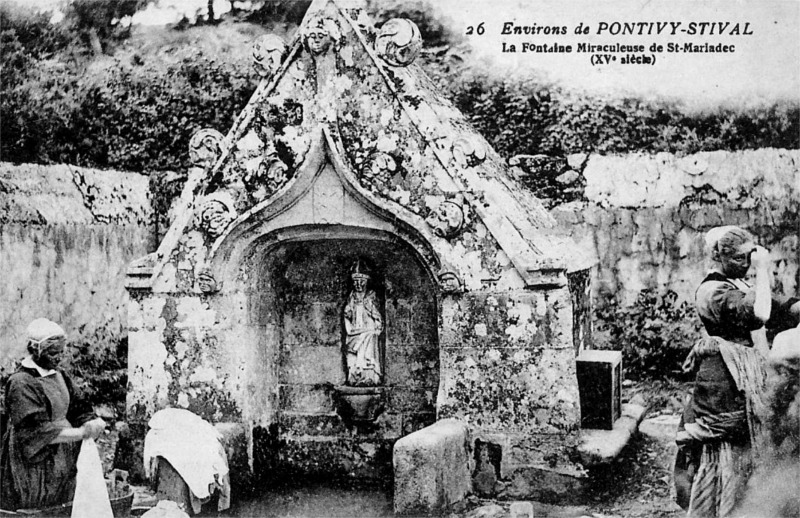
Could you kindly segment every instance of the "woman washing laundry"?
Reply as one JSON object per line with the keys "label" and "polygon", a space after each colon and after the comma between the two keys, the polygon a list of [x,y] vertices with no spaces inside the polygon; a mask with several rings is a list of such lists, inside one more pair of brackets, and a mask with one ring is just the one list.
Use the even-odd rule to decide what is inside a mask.
{"label": "woman washing laundry", "polygon": [[76,464],[80,448],[80,441],[87,438],[97,438],[103,433],[105,422],[95,416],[90,405],[79,398],[68,376],[57,368],[64,352],[66,339],[64,330],[57,324],[44,318],[33,320],[27,329],[27,355],[23,360],[18,371],[9,377],[5,390],[5,407],[8,418],[8,429],[3,438],[0,456],[0,507],[7,510],[46,508],[69,502],[74,498],[77,468]]}
{"label": "woman washing laundry", "polygon": [[[800,314],[800,303],[795,299],[782,302],[772,297],[770,289],[770,259],[768,251],[756,245],[753,236],[737,226],[717,227],[708,232],[706,242],[715,266],[702,281],[696,293],[696,308],[708,336],[693,347],[684,368],[695,372],[695,384],[691,398],[686,406],[676,439],[680,447],[676,461],[675,479],[678,501],[693,516],[725,517],[733,513],[743,494],[745,484],[760,460],[765,458],[770,444],[764,421],[766,412],[764,393],[766,377],[764,360],[769,351],[767,329],[782,325],[796,325]],[[755,275],[753,286],[744,280],[752,265]]]}

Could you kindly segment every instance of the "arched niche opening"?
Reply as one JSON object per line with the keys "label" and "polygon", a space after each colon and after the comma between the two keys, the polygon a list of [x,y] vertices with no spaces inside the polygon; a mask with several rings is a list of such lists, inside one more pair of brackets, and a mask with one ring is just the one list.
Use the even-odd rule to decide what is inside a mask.
{"label": "arched niche opening", "polygon": [[[385,232],[334,225],[325,227],[288,230],[254,241],[240,269],[248,306],[248,327],[256,330],[258,354],[268,364],[258,371],[269,373],[258,380],[246,380],[250,390],[261,391],[272,400],[264,408],[271,416],[250,416],[253,422],[272,424],[253,429],[253,467],[259,475],[294,474],[384,479],[391,474],[391,453],[394,440],[435,422],[439,377],[438,294],[432,275],[411,246]],[[368,288],[374,291],[383,319],[383,331],[379,341],[383,366],[382,384],[385,408],[372,424],[352,424],[337,414],[337,387],[347,382],[344,351],[343,313],[352,285],[351,270],[357,260],[372,272]]]}

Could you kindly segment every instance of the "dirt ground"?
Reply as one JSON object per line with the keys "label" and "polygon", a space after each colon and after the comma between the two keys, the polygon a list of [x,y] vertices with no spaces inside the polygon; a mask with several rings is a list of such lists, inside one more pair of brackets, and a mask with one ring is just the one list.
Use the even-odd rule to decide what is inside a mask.
{"label": "dirt ground", "polygon": [[[640,434],[632,440],[619,459],[610,466],[592,473],[593,489],[585,506],[556,506],[533,502],[534,514],[537,518],[547,516],[562,518],[594,517],[661,518],[681,517],[686,515],[674,502],[671,496],[671,465],[675,450],[668,425],[658,434]],[[270,488],[256,498],[238,502],[227,512],[203,511],[208,516],[301,518],[306,517],[345,518],[356,517],[393,517],[390,491],[379,488],[345,488],[322,483]],[[626,382],[623,400],[631,400],[639,395],[649,407],[646,419],[661,416],[678,416],[682,408],[681,402],[688,389],[688,383],[664,381],[636,383]],[[498,502],[470,497],[463,508],[450,516],[467,516],[471,518],[503,518],[509,516],[510,502]],[[110,431],[99,442],[105,467],[110,470],[117,433]],[[148,495],[140,488],[137,503],[147,502]]]}

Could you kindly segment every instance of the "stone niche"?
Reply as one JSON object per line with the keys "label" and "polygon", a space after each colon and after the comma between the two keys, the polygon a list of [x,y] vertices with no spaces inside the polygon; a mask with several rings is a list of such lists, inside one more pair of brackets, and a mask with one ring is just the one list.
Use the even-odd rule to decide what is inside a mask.
{"label": "stone niche", "polygon": [[[392,20],[375,27],[357,3],[331,0],[314,1],[294,39],[286,44],[272,35],[256,42],[253,55],[263,82],[227,134],[202,129],[189,144],[194,164],[175,210],[175,220],[155,253],[134,262],[128,269],[129,383],[128,414],[133,430],[140,430],[154,412],[169,405],[186,408],[228,431],[239,430],[244,470],[266,476],[289,472],[327,476],[390,479],[393,445],[398,439],[446,418],[463,422],[473,441],[467,470],[476,480],[501,479],[509,497],[548,496],[554,480],[565,480],[562,491],[583,472],[572,460],[581,418],[574,358],[590,341],[589,271],[595,260],[555,231],[555,222],[536,197],[516,183],[507,165],[413,62],[422,47],[417,28],[408,20]],[[355,342],[369,352],[354,360],[348,351]]]}
{"label": "stone niche", "polygon": [[[271,246],[268,241],[256,243],[243,268],[254,273],[247,294],[249,326],[273,334],[273,340],[263,343],[274,360],[274,377],[254,382],[253,389],[275,395],[273,422],[278,423],[279,437],[269,437],[269,430],[258,430],[261,438],[278,440],[256,445],[257,450],[268,454],[270,458],[257,460],[269,462],[283,471],[385,477],[394,440],[435,422],[435,401],[439,383],[439,359],[436,286],[423,267],[409,250],[379,233],[372,234],[340,228],[326,230],[311,240],[294,241]],[[352,423],[340,415],[337,387],[345,384],[342,315],[348,291],[349,270],[356,260],[372,265],[371,289],[375,291],[385,323],[379,346],[385,370],[382,396],[384,409],[371,423]],[[271,444],[281,444],[270,452]]]}

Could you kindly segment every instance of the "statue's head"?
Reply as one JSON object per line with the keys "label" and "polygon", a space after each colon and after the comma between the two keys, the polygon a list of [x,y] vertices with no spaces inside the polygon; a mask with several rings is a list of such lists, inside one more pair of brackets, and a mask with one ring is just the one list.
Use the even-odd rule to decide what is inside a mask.
{"label": "statue's head", "polygon": [[367,285],[371,277],[367,268],[360,259],[356,261],[351,269],[351,276],[354,291],[360,293],[365,293]]}

